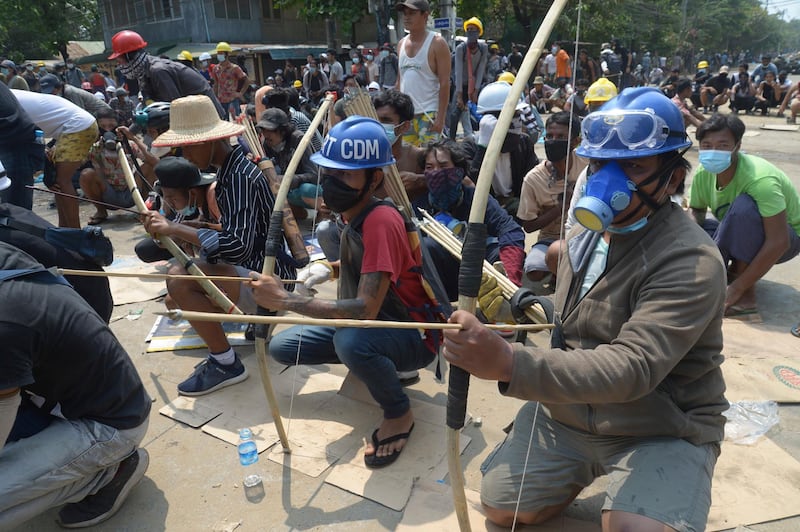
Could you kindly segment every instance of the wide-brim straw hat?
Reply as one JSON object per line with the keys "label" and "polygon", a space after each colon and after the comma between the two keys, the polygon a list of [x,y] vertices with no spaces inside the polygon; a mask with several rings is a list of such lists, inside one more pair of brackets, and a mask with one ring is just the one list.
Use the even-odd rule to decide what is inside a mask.
{"label": "wide-brim straw hat", "polygon": [[241,125],[226,121],[220,119],[215,106],[209,97],[202,95],[194,95],[176,99],[171,102],[170,109],[170,129],[156,138],[153,142],[154,147],[168,147],[194,144],[217,140],[241,134],[245,128]]}

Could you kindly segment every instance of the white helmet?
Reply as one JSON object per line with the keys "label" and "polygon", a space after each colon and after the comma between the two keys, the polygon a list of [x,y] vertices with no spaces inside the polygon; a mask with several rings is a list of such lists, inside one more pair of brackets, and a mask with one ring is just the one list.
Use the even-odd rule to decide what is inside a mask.
{"label": "white helmet", "polygon": [[[500,112],[511,89],[511,85],[507,82],[500,81],[487,84],[480,92],[478,97],[477,108],[478,113],[495,112]],[[524,105],[524,101],[521,97],[515,109],[520,110]]]}
{"label": "white helmet", "polygon": [[199,59],[201,61],[209,61],[211,60],[211,56],[208,52],[204,52],[200,54]]}

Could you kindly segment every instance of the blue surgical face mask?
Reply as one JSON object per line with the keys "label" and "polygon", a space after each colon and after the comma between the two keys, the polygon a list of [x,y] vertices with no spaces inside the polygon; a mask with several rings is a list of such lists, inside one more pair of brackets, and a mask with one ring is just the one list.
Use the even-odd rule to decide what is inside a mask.
{"label": "blue surgical face mask", "polygon": [[381,52],[380,50],[379,57],[382,59],[386,57],[388,57],[389,53],[387,50],[382,50]]}
{"label": "blue surgical face mask", "polygon": [[588,178],[584,196],[579,199],[575,206],[575,216],[578,222],[590,230],[598,232],[604,232],[616,216],[630,205],[633,191],[638,187],[630,180],[616,161],[610,161]]}
{"label": "blue surgical face mask", "polygon": [[616,234],[627,234],[632,233],[646,226],[649,220],[649,216],[646,216],[627,226],[621,227],[615,227],[609,226],[607,229],[608,232]]}
{"label": "blue surgical face mask", "polygon": [[224,54],[217,54],[217,59],[219,62],[223,62],[226,60],[227,56]]}
{"label": "blue surgical face mask", "polygon": [[701,149],[699,152],[699,161],[707,171],[713,174],[718,174],[723,172],[730,167],[731,163],[732,152],[723,150],[707,150]]}
{"label": "blue surgical face mask", "polygon": [[197,206],[193,203],[185,207],[179,211],[179,214],[184,218],[188,218],[194,216],[198,211]]}
{"label": "blue surgical face mask", "polygon": [[396,142],[397,138],[395,131],[396,126],[392,124],[382,124],[388,138],[390,144],[392,145]]}
{"label": "blue surgical face mask", "polygon": [[352,61],[354,64],[358,64],[360,61],[361,60],[357,57],[353,57]]}

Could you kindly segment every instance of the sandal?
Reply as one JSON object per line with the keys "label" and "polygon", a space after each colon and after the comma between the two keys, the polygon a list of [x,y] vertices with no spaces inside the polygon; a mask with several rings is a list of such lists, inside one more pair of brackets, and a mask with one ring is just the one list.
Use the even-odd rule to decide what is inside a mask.
{"label": "sandal", "polygon": [[794,327],[790,329],[791,334],[795,336],[796,337],[800,338],[800,323]]}
{"label": "sandal", "polygon": [[407,432],[397,434],[381,440],[377,439],[378,428],[373,432],[371,438],[375,453],[368,455],[364,455],[365,464],[368,468],[373,469],[385,467],[395,462],[400,455],[405,446],[401,449],[389,455],[378,457],[376,453],[379,447],[396,441],[404,439],[408,440],[414,427],[414,423]]}
{"label": "sandal", "polygon": [[734,305],[725,310],[724,317],[734,317],[745,316],[749,315],[758,314],[758,310],[754,307],[747,308]]}
{"label": "sandal", "polygon": [[100,224],[108,219],[108,215],[104,216],[95,215],[91,217],[87,223],[92,226],[96,225],[100,225]]}

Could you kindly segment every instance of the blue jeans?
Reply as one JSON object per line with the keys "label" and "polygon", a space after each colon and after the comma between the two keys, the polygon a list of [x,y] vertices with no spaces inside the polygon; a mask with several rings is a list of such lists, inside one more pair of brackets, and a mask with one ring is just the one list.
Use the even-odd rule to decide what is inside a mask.
{"label": "blue jeans", "polygon": [[113,479],[120,461],[127,457],[141,442],[147,431],[148,420],[133,429],[119,430],[99,422],[87,419],[68,420],[52,416],[52,421],[41,431],[16,441],[10,441],[0,451],[0,530],[8,530],[54,507],[83,500],[87,496],[95,493]]}
{"label": "blue jeans", "polygon": [[320,246],[329,261],[338,261],[340,257],[340,244],[341,232],[343,228],[336,220],[324,220],[317,224],[316,235]]}
{"label": "blue jeans", "polygon": [[11,181],[11,186],[0,194],[1,201],[31,210],[32,206],[33,190],[24,188],[28,185],[33,185],[35,173],[44,170],[45,156],[44,146],[33,141],[29,143],[14,145],[9,144],[0,148],[0,158]]}
{"label": "blue jeans", "polygon": [[286,365],[302,364],[306,365],[344,363],[349,370],[365,383],[372,396],[384,411],[384,418],[391,419],[401,417],[410,410],[409,398],[404,392],[397,376],[397,371],[410,371],[425,367],[433,361],[435,354],[429,351],[417,329],[342,328],[315,326],[295,326],[275,335],[270,341],[269,348],[270,355],[277,361]]}
{"label": "blue jeans", "polygon": [[232,113],[234,117],[238,117],[241,113],[241,99],[237,98],[229,102],[221,102],[222,107],[224,108],[226,113]]}

